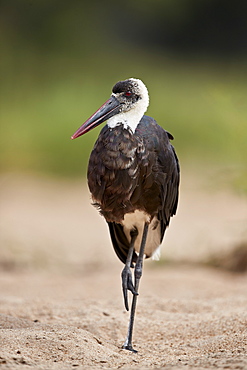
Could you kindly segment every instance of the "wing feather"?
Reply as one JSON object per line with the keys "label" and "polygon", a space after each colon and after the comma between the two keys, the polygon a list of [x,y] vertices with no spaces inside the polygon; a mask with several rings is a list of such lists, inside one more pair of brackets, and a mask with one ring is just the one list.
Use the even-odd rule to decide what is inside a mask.
{"label": "wing feather", "polygon": [[[179,162],[174,148],[169,141],[173,139],[173,136],[158,125],[154,119],[145,115],[140,122],[134,135],[138,136],[138,142],[142,142],[141,150],[136,150],[135,157],[135,169],[133,178],[131,184],[131,195],[128,199],[128,209],[132,212],[136,209],[142,210],[147,213],[152,217],[156,216],[160,222],[160,244],[162,241],[167,227],[168,227],[171,217],[176,214],[179,192],[179,179],[180,175]],[[114,249],[119,259],[125,264],[130,245],[121,222],[116,222],[108,219],[108,224],[111,238]],[[120,197],[122,190],[128,188],[130,178],[121,178],[119,172],[119,188],[116,189],[116,180],[112,192],[114,195],[117,189]],[[137,256],[135,252],[131,262],[135,262]],[[118,170],[115,171],[115,181],[117,178]],[[123,172],[122,176],[126,176],[127,172]],[[109,191],[111,185],[109,183],[107,189]],[[108,202],[112,201],[108,197]]]}

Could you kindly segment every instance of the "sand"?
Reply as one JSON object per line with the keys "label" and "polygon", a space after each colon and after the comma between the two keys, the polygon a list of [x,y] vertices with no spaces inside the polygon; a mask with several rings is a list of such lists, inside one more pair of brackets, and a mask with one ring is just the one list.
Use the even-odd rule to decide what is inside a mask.
{"label": "sand", "polygon": [[178,216],[173,219],[162,250],[163,260],[159,262],[145,260],[144,273],[141,283],[133,341],[137,354],[121,349],[127,330],[129,314],[124,309],[121,288],[120,274],[123,266],[114,254],[105,222],[90,205],[89,194],[81,181],[52,180],[30,176],[6,175],[1,177],[0,252],[0,369],[41,369],[106,368],[139,369],[154,368],[247,369],[247,273],[234,273],[201,265],[213,253],[223,254],[246,238],[247,210],[246,199],[227,190],[221,191],[204,188],[190,179],[184,180]]}

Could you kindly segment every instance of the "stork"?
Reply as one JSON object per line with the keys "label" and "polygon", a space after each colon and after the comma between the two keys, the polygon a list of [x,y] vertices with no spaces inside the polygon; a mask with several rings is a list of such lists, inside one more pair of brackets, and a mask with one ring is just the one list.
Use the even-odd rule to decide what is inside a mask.
{"label": "stork", "polygon": [[[79,137],[102,123],[108,121],[101,131],[90,156],[87,175],[89,189],[95,206],[104,217],[108,224],[112,243],[117,256],[125,265],[122,271],[122,286],[125,308],[129,311],[128,290],[133,294],[127,337],[122,348],[135,352],[132,345],[132,337],[139,285],[142,274],[144,258],[158,259],[160,246],[171,216],[175,215],[178,202],[179,174],[179,163],[174,149],[170,142],[174,137],[158,125],[154,119],[145,115],[149,102],[148,90],[141,80],[132,78],[114,84],[110,98],[72,135],[71,140]],[[134,268],[134,280],[133,282],[131,268]]]}

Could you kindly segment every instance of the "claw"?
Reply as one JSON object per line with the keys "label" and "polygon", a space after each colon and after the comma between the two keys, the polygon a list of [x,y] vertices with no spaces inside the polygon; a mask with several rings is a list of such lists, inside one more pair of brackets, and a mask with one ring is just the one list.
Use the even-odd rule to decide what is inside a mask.
{"label": "claw", "polygon": [[138,294],[135,289],[133,284],[131,271],[129,267],[127,266],[125,266],[122,272],[122,285],[124,300],[125,307],[127,311],[129,311],[128,298],[128,289],[134,295],[138,295]]}

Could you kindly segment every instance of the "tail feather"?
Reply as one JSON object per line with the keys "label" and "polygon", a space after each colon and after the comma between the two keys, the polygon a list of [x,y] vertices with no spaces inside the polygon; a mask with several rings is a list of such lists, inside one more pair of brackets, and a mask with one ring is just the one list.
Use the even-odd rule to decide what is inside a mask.
{"label": "tail feather", "polygon": [[[112,242],[115,251],[119,259],[125,264],[130,246],[130,244],[124,232],[123,227],[122,225],[114,222],[108,222],[109,229]],[[132,259],[132,263],[136,261],[137,257],[137,255],[134,251]]]}

